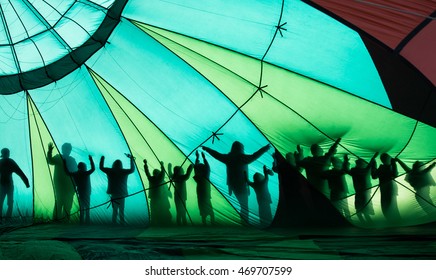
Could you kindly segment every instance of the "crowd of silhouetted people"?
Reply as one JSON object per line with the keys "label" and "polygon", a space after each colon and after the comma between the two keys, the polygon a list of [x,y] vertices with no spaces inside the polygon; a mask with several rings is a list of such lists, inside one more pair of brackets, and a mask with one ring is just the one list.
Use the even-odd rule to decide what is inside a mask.
{"label": "crowd of silhouetted people", "polygon": [[[271,208],[272,200],[268,185],[269,177],[275,173],[264,164],[262,172],[256,172],[250,179],[248,173],[249,165],[257,160],[272,147],[267,145],[250,154],[245,153],[243,144],[235,140],[228,153],[222,153],[203,145],[201,152],[196,151],[195,163],[187,165],[186,172],[181,165],[173,166],[169,162],[166,169],[164,162],[160,162],[160,167],[150,171],[147,159],[143,159],[144,169],[149,185],[148,194],[151,225],[163,226],[172,225],[174,217],[177,225],[187,225],[189,220],[187,208],[187,181],[192,177],[196,184],[197,204],[202,224],[215,224],[215,215],[212,203],[210,174],[211,170],[205,152],[225,166],[228,196],[234,195],[239,204],[240,220],[245,223],[249,220],[249,203],[250,189],[254,190],[257,200],[260,225],[267,225],[274,219]],[[311,155],[305,156],[302,147],[298,145],[296,151],[286,154],[286,160],[294,170],[301,173],[304,169],[308,182],[323,194],[328,194],[330,201],[343,216],[350,217],[350,211],[347,199],[350,194],[346,176],[350,176],[354,190],[354,212],[362,222],[370,223],[375,212],[372,202],[373,179],[377,179],[380,196],[381,211],[387,220],[396,221],[401,219],[397,203],[398,187],[396,180],[399,174],[397,163],[407,172],[405,179],[414,189],[416,199],[421,207],[429,214],[435,209],[427,207],[434,205],[430,195],[430,187],[436,184],[430,173],[436,163],[431,163],[426,167],[418,160],[410,168],[398,158],[393,158],[386,153],[375,153],[369,162],[357,157],[353,167],[348,155],[337,156],[337,149],[340,144],[340,137],[325,153],[318,143],[310,147]],[[47,154],[47,163],[54,166],[53,183],[55,202],[53,213],[53,220],[68,220],[71,216],[74,195],[78,197],[80,209],[80,223],[87,224],[91,222],[90,212],[91,206],[91,174],[96,170],[93,158],[89,156],[89,169],[85,162],[78,162],[71,156],[72,146],[68,143],[63,144],[59,154],[53,155],[54,144],[49,143]],[[107,176],[107,191],[112,209],[112,224],[126,224],[125,207],[126,199],[129,195],[128,188],[128,176],[135,171],[135,158],[130,154],[126,154],[130,161],[130,168],[124,168],[121,159],[115,160],[110,167],[105,166],[105,156],[100,157],[99,169]],[[17,174],[29,189],[29,182],[26,176],[15,161],[10,158],[10,150],[4,147],[1,151],[0,168],[0,222],[3,217],[3,204],[7,197],[7,209],[5,218],[11,218],[14,202],[14,184],[12,178],[13,173]],[[174,201],[176,217],[172,216],[170,199]],[[379,156],[381,164],[376,163]]]}
{"label": "crowd of silhouetted people", "polygon": [[[413,188],[417,202],[427,214],[436,213],[434,204],[430,196],[430,187],[436,185],[431,173],[436,164],[435,161],[426,167],[423,162],[416,161],[411,168],[398,158],[392,158],[388,153],[375,153],[368,162],[361,158],[357,158],[353,167],[351,167],[349,156],[345,154],[342,159],[336,155],[337,147],[342,139],[338,138],[325,154],[319,144],[314,144],[310,147],[311,155],[304,157],[302,147],[297,146],[297,150],[286,155],[287,162],[298,172],[305,170],[307,180],[322,193],[328,194],[333,205],[346,217],[351,216],[349,207],[347,203],[347,198],[350,194],[347,183],[346,176],[351,176],[354,193],[354,202],[355,212],[361,222],[370,223],[374,210],[371,193],[373,188],[372,179],[378,180],[377,189],[380,193],[380,200],[381,210],[385,218],[390,221],[397,222],[401,219],[397,201],[398,197],[398,185],[396,179],[399,175],[397,163],[406,171],[405,181],[409,183]],[[376,163],[379,156],[381,164]]]}
{"label": "crowd of silhouetted people", "polygon": [[[235,141],[228,153],[221,153],[207,147],[202,147],[204,152],[196,151],[196,158],[194,164],[190,164],[185,172],[182,166],[173,166],[169,162],[166,170],[163,162],[160,162],[160,168],[155,169],[150,172],[147,159],[143,160],[145,173],[149,183],[148,194],[151,224],[163,226],[172,224],[171,204],[170,199],[174,201],[176,215],[175,220],[176,225],[187,225],[187,181],[192,177],[196,184],[197,204],[202,224],[215,224],[215,214],[212,204],[211,185],[210,178],[211,168],[205,154],[206,152],[226,166],[228,192],[230,196],[234,194],[240,205],[241,220],[248,223],[248,199],[250,192],[250,186],[255,191],[259,205],[259,214],[261,222],[266,223],[272,220],[271,206],[272,200],[268,188],[268,177],[273,173],[265,165],[263,174],[259,173],[254,174],[252,182],[248,176],[248,165],[256,160],[271,148],[269,144],[252,154],[246,154],[242,143]],[[70,221],[72,208],[75,194],[77,195],[80,209],[80,223],[87,224],[91,222],[90,212],[92,187],[91,182],[91,174],[96,170],[93,158],[89,156],[89,168],[85,162],[78,162],[71,156],[72,148],[71,143],[64,143],[59,154],[53,155],[54,145],[49,143],[47,153],[47,162],[54,167],[53,182],[53,190],[55,198],[53,217],[53,221]],[[99,169],[107,176],[107,188],[106,192],[109,196],[112,209],[112,224],[126,224],[125,209],[126,199],[129,195],[128,188],[128,176],[135,171],[134,157],[130,154],[125,154],[130,160],[130,168],[124,168],[121,159],[115,160],[110,167],[105,166],[105,156],[100,157]],[[12,173],[18,174],[28,188],[30,187],[27,177],[14,161],[9,158],[9,150],[6,148],[1,151],[2,155],[0,162],[0,217],[2,217],[3,202],[7,196],[8,208],[5,217],[10,219],[14,203],[14,186],[12,180]]]}

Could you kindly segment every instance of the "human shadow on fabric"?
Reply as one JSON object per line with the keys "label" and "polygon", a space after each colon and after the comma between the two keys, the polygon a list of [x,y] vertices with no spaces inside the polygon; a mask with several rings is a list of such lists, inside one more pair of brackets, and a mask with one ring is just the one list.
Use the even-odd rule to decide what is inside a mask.
{"label": "human shadow on fabric", "polygon": [[396,184],[395,179],[398,175],[398,170],[397,163],[396,159],[392,159],[392,157],[386,153],[380,154],[381,166],[373,168],[372,177],[374,179],[379,179],[379,184],[381,209],[384,216],[387,220],[394,223],[399,221],[401,219],[397,203],[398,189],[397,182]]}
{"label": "human shadow on fabric", "polygon": [[107,192],[111,198],[112,210],[112,223],[116,224],[118,223],[122,225],[126,223],[124,209],[125,211],[125,199],[128,195],[128,187],[127,183],[128,179],[128,175],[132,174],[135,170],[134,161],[134,157],[130,154],[125,154],[130,160],[130,169],[123,169],[122,161],[118,159],[114,161],[111,168],[105,167],[104,164],[105,157],[103,156],[101,157],[99,167],[101,171],[107,175],[108,185]]}
{"label": "human shadow on fabric", "polygon": [[47,154],[47,160],[49,164],[54,166],[53,184],[55,199],[54,213],[53,217],[55,221],[69,221],[71,216],[71,211],[75,192],[75,188],[72,179],[65,171],[64,163],[66,164],[66,168],[71,172],[77,172],[77,164],[75,159],[71,156],[72,146],[69,142],[62,145],[61,154],[53,155],[54,144],[49,142]]}
{"label": "human shadow on fabric", "polygon": [[345,161],[343,161],[339,158],[335,156],[331,157],[332,168],[324,171],[322,176],[327,180],[330,191],[330,199],[333,204],[344,217],[349,217],[350,215],[348,204],[345,198],[347,197],[348,193],[348,188],[345,176],[346,176],[346,172]]}
{"label": "human shadow on fabric", "polygon": [[168,188],[167,184],[165,180],[166,171],[164,167],[164,163],[160,161],[160,169],[154,169],[152,174],[150,173],[147,160],[145,159],[143,160],[144,166],[144,170],[147,178],[149,182],[148,197],[150,201],[149,203],[150,211],[150,224],[153,226],[167,226],[171,225],[172,215],[170,211],[170,204],[169,200],[172,196],[171,192]]}
{"label": "human shadow on fabric", "polygon": [[249,191],[247,182],[245,177],[245,173],[248,173],[248,165],[259,158],[271,148],[270,144],[267,145],[261,148],[252,154],[246,154],[244,151],[244,146],[240,141],[235,141],[232,145],[230,152],[226,154],[219,152],[208,147],[202,146],[203,150],[210,154],[212,157],[226,165],[227,183],[229,195],[235,194],[240,206],[240,213],[242,221],[248,223],[249,209],[248,203]]}
{"label": "human shadow on fabric", "polygon": [[168,165],[168,172],[171,184],[174,186],[174,195],[173,195],[176,208],[176,219],[177,225],[187,225],[187,211],[186,207],[187,195],[186,182],[190,177],[194,167],[191,163],[188,168],[186,173],[184,173],[183,167],[179,166],[175,166],[172,169],[172,165],[170,162]]}
{"label": "human shadow on fabric", "polygon": [[372,185],[371,180],[371,175],[375,166],[375,160],[379,153],[375,153],[369,162],[369,163],[362,159],[363,158],[358,158],[355,162],[355,166],[351,168],[349,162],[348,155],[345,159],[346,166],[346,170],[347,174],[351,176],[354,190],[355,191],[354,204],[355,209],[357,217],[362,223],[366,224],[370,224],[372,220],[371,216],[375,214],[371,198],[371,189]]}
{"label": "human shadow on fabric", "polygon": [[341,139],[342,138],[338,138],[325,154],[324,151],[319,144],[312,144],[310,149],[312,154],[313,155],[305,157],[302,149],[300,145],[297,146],[297,152],[295,155],[296,167],[305,169],[308,181],[320,191],[325,194],[329,193],[327,181],[323,173],[330,168],[331,159],[334,155]]}
{"label": "human shadow on fabric", "polygon": [[273,171],[278,174],[279,186],[279,196],[277,209],[270,227],[270,229],[279,228],[288,228],[335,227],[345,227],[350,226],[349,222],[337,211],[326,196],[318,191],[304,176],[295,166],[291,164],[277,151],[273,155]]}
{"label": "human shadow on fabric", "polygon": [[268,183],[269,179],[268,178],[274,174],[272,170],[268,169],[265,164],[263,167],[263,174],[256,172],[253,176],[253,181],[250,181],[248,174],[245,173],[247,182],[250,187],[253,188],[256,194],[256,198],[258,203],[258,209],[260,225],[262,227],[268,226],[272,220],[272,216],[271,205],[272,201],[270,192],[268,188]]}
{"label": "human shadow on fabric", "polygon": [[89,155],[90,168],[88,171],[85,162],[79,162],[77,166],[77,171],[73,172],[68,170],[66,162],[64,160],[64,165],[66,173],[71,176],[75,184],[78,196],[80,208],[80,224],[90,224],[91,219],[90,218],[90,211],[91,189],[91,181],[90,176],[95,170],[95,165],[92,157]]}
{"label": "human shadow on fabric", "polygon": [[405,179],[413,188],[415,192],[415,197],[417,201],[423,210],[429,215],[435,213],[435,206],[430,195],[430,187],[436,185],[435,181],[431,174],[431,172],[436,165],[435,161],[426,167],[424,165],[421,161],[415,161],[411,167],[407,166],[401,159],[397,158],[396,160],[407,173]]}
{"label": "human shadow on fabric", "polygon": [[215,224],[215,219],[214,210],[212,204],[210,176],[210,166],[208,162],[204,153],[201,153],[201,156],[203,160],[202,164],[200,160],[200,152],[196,151],[196,158],[194,166],[194,174],[193,178],[196,183],[196,190],[198,206],[203,225],[207,225],[207,217],[210,216],[210,224]]}
{"label": "human shadow on fabric", "polygon": [[14,173],[19,176],[24,183],[27,188],[30,188],[29,181],[28,179],[17,163],[10,157],[10,151],[8,148],[4,148],[1,150],[0,169],[0,223],[4,222],[3,221],[3,216],[2,211],[4,202],[7,196],[7,210],[5,216],[6,220],[10,220],[12,216],[13,207],[14,203],[14,188],[13,175]]}

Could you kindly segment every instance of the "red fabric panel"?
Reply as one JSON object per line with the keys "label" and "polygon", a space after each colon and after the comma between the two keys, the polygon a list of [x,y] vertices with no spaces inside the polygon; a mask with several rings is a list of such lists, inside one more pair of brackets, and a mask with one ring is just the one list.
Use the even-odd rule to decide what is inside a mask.
{"label": "red fabric panel", "polygon": [[433,85],[436,85],[436,21],[434,20],[430,23],[422,30],[405,46],[401,52],[401,54],[417,67],[426,77],[432,81]]}
{"label": "red fabric panel", "polygon": [[335,14],[381,41],[393,49],[418,25],[426,19],[426,18],[436,10],[436,0],[314,0],[306,2],[313,2]]}

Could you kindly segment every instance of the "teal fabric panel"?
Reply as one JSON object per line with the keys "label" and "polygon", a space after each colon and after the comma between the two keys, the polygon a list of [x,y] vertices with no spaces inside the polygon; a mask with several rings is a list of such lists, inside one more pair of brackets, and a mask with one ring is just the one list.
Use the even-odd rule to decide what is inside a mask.
{"label": "teal fabric panel", "polygon": [[53,3],[42,1],[16,1],[12,3],[2,3],[2,20],[0,26],[0,55],[2,59],[1,73],[8,74],[15,74],[29,71],[44,67],[58,60],[85,43],[97,31],[105,17],[107,10],[98,4],[109,6],[115,1],[100,1],[96,3],[75,1],[64,1]]}
{"label": "teal fabric panel", "polygon": [[[0,95],[0,142],[1,144],[0,149],[7,148],[10,150],[10,158],[14,160],[25,174],[29,181],[31,188],[26,188],[22,180],[15,173],[13,176],[14,186],[14,201],[12,215],[13,218],[22,217],[32,218],[33,214],[32,164],[29,141],[29,131],[27,113],[27,108],[26,95],[22,92],[12,95]],[[3,205],[3,216],[5,216],[7,208],[7,197]]]}
{"label": "teal fabric panel", "polygon": [[[122,21],[109,39],[110,43],[103,49],[94,55],[87,63],[93,70],[127,98],[155,124],[191,161],[195,161],[195,152],[203,144],[213,148],[223,153],[227,153],[234,141],[238,140],[244,144],[246,153],[252,153],[269,143],[255,126],[223,94],[201,75],[182,60],[132,24],[126,21]],[[212,181],[238,210],[239,206],[234,197],[228,195],[224,165],[212,159],[206,153],[212,164]],[[272,166],[272,150],[250,166],[250,177],[254,172],[262,170],[263,165]],[[273,198],[273,212],[278,202],[278,180],[275,174],[270,180],[270,191]],[[257,203],[255,194],[252,190],[250,197],[250,209],[253,223],[257,223]],[[219,130],[220,136],[212,141],[211,134],[225,124],[223,128]],[[161,159],[166,163],[172,159]],[[226,123],[232,117],[231,121]]]}
{"label": "teal fabric panel", "polygon": [[[357,33],[310,6],[300,1],[285,1],[281,23],[286,30],[282,30],[283,37],[278,33],[265,59],[268,62],[320,81],[389,108],[391,105],[377,71],[365,46]],[[199,39],[260,59],[264,56],[273,37],[280,17],[282,1],[233,1],[229,0],[211,3],[207,3],[195,1],[149,1],[145,4],[138,0],[129,1],[123,13],[125,17]]]}
{"label": "teal fabric panel", "polygon": [[28,8],[24,1],[14,1],[12,5],[9,1],[2,1],[2,16],[7,24],[7,29],[2,29],[1,32],[7,34],[6,36],[1,36],[0,44],[10,44],[9,39],[13,43],[17,43],[29,37],[44,31],[47,29],[38,19],[34,12]]}
{"label": "teal fabric panel", "polygon": [[66,50],[60,42],[50,33],[45,32],[41,34],[34,37],[33,40],[25,40],[19,43],[14,46],[15,51],[17,54],[17,58],[19,66],[21,72],[25,72],[39,68],[47,65],[58,60],[59,59],[68,54],[68,50]]}
{"label": "teal fabric panel", "polygon": [[[14,62],[14,57],[13,55],[11,46],[7,45],[0,45],[0,57],[2,58],[0,61],[0,74],[2,75],[6,75],[13,74],[17,73],[17,67],[15,63]],[[2,34],[1,31],[0,34]]]}
{"label": "teal fabric panel", "polygon": [[131,0],[127,4],[123,12],[124,17],[169,30],[229,48],[256,58],[261,59],[269,45],[280,15],[281,5],[281,1],[253,1],[249,0],[235,1],[230,0],[216,1],[197,1],[193,0],[183,1],[184,0],[168,1],[151,0],[146,3],[140,0]]}
{"label": "teal fabric panel", "polygon": [[[56,83],[36,90],[31,90],[31,95],[59,150],[64,143],[71,143],[73,149],[71,155],[76,159],[77,163],[84,162],[89,167],[88,155],[92,155],[96,166],[96,170],[91,177],[92,192],[91,197],[91,220],[96,223],[105,223],[111,221],[112,209],[109,204],[110,197],[107,193],[107,176],[99,170],[99,163],[101,156],[105,156],[105,167],[112,167],[112,163],[117,159],[121,160],[124,168],[130,168],[130,162],[124,153],[130,153],[125,139],[105,102],[85,67],[82,67]],[[148,223],[147,203],[143,191],[143,186],[136,168],[135,172],[128,177],[128,194],[136,194],[127,198],[125,211],[126,221],[131,224],[143,224]]]}
{"label": "teal fabric panel", "polygon": [[392,107],[378,72],[366,47],[358,33],[323,13],[300,1],[285,1],[285,7],[281,22],[287,30],[282,32],[283,38],[278,34],[266,58],[266,61],[335,87],[361,97],[389,108]]}
{"label": "teal fabric panel", "polygon": [[62,19],[58,22],[54,28],[55,30],[62,38],[73,50],[75,46],[79,46],[82,44],[92,36],[99,27],[106,15],[106,11],[102,11],[96,7],[87,3],[75,2]]}
{"label": "teal fabric panel", "polygon": [[61,18],[70,8],[76,1],[74,0],[68,0],[58,1],[54,4],[50,1],[46,1],[30,0],[31,4],[34,8],[45,20],[47,24],[53,27],[58,23]]}

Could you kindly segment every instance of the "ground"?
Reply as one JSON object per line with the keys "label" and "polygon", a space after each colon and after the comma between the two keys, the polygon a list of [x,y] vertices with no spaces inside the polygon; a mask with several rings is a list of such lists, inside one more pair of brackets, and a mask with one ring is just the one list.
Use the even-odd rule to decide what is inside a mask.
{"label": "ground", "polygon": [[84,226],[69,224],[31,224],[27,225],[0,225],[0,259],[7,260],[160,260],[190,260],[194,259],[209,260],[265,260],[269,259],[296,260],[416,260],[436,260],[436,225],[432,224],[412,227],[377,229],[362,229],[351,226],[308,228],[277,228],[261,230],[249,227],[182,227],[152,228],[121,226],[97,225]]}

